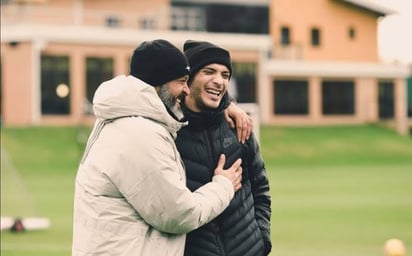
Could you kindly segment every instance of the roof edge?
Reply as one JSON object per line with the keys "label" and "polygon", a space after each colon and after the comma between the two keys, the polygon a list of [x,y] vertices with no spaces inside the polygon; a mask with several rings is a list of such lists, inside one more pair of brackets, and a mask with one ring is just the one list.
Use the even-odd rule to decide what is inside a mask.
{"label": "roof edge", "polygon": [[265,71],[272,75],[281,76],[300,76],[305,77],[309,76],[330,77],[350,78],[359,77],[366,77],[364,78],[372,77],[382,79],[388,79],[399,78],[404,79],[411,75],[411,70],[407,65],[399,64],[394,64],[378,62],[355,62],[347,61],[343,62],[331,61],[295,61],[273,60],[269,60],[265,65]]}
{"label": "roof edge", "polygon": [[385,6],[378,4],[377,3],[370,0],[336,0],[347,4],[348,4],[364,9],[368,10],[378,15],[379,16],[384,16],[394,14],[398,13],[395,10]]}
{"label": "roof edge", "polygon": [[136,46],[140,41],[151,40],[161,38],[168,40],[178,45],[183,45],[186,39],[213,41],[216,44],[235,50],[243,50],[266,51],[271,49],[272,42],[270,35],[250,34],[216,33],[187,31],[141,30],[119,28],[97,27],[93,27],[70,25],[66,26],[56,25],[20,24],[16,25],[11,25],[1,26],[2,31],[1,42],[24,41],[30,41],[40,39],[46,42],[71,43],[100,44],[123,45]]}

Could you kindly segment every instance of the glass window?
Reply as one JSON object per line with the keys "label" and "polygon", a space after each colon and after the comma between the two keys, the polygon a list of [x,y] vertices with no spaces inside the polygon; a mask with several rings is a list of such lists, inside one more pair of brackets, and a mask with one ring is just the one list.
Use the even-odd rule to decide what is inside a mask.
{"label": "glass window", "polygon": [[412,76],[409,76],[407,80],[407,107],[408,117],[412,118]]}
{"label": "glass window", "polygon": [[320,30],[317,28],[313,28],[311,31],[311,42],[312,46],[319,46],[320,44]]}
{"label": "glass window", "polygon": [[290,31],[288,27],[282,27],[281,30],[281,45],[286,46],[290,44]]}
{"label": "glass window", "polygon": [[274,80],[274,113],[281,115],[283,114],[288,115],[304,115],[308,114],[308,81],[304,80]]}
{"label": "glass window", "polygon": [[70,114],[70,91],[69,60],[69,56],[57,56],[41,55],[41,110],[42,114]]}
{"label": "glass window", "polygon": [[151,30],[156,28],[156,20],[150,17],[142,17],[138,22],[139,29],[140,28],[144,30]]}
{"label": "glass window", "polygon": [[118,17],[114,16],[108,16],[110,17],[106,17],[105,22],[106,26],[111,27],[119,27],[120,25],[120,21]]}
{"label": "glass window", "polygon": [[3,113],[3,107],[2,109],[3,103],[3,85],[3,64],[2,66],[3,60],[2,55],[0,58],[0,127],[1,125]]}
{"label": "glass window", "polygon": [[349,38],[352,40],[354,40],[356,36],[356,32],[354,27],[350,27],[348,31]]}
{"label": "glass window", "polygon": [[353,114],[355,110],[354,103],[354,85],[353,81],[322,81],[322,108],[323,114],[328,115]]}
{"label": "glass window", "polygon": [[244,33],[259,34],[269,34],[269,23],[268,19],[269,15],[268,7],[264,6],[254,6],[214,4],[207,5],[207,31],[212,32]]}
{"label": "glass window", "polygon": [[205,31],[206,29],[205,12],[204,8],[198,7],[194,7],[181,6],[177,7],[172,7],[172,17],[171,24],[172,22],[171,28],[172,30],[195,31]]}
{"label": "glass window", "polygon": [[394,86],[392,81],[379,81],[378,98],[379,118],[383,119],[392,118],[394,117]]}
{"label": "glass window", "polygon": [[236,62],[232,64],[233,68],[233,72],[232,76],[230,80],[229,88],[229,92],[232,97],[236,98],[239,103],[256,103],[256,83],[257,85],[256,76],[256,63],[244,63]]}
{"label": "glass window", "polygon": [[93,98],[96,90],[101,83],[112,78],[113,78],[113,58],[108,58],[86,57],[86,95],[88,103],[92,103]]}
{"label": "glass window", "polygon": [[269,10],[268,6],[254,5],[226,4],[201,2],[190,1],[174,2],[172,0],[172,21],[171,30],[178,30],[204,31],[213,32],[236,33],[269,34]]}

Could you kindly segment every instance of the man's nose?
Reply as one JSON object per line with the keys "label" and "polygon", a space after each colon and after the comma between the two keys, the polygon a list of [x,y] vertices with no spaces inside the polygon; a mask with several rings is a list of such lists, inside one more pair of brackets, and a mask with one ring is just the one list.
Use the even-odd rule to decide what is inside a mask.
{"label": "man's nose", "polygon": [[222,86],[224,82],[225,79],[224,79],[222,75],[218,74],[216,74],[213,79],[213,82],[218,85]]}

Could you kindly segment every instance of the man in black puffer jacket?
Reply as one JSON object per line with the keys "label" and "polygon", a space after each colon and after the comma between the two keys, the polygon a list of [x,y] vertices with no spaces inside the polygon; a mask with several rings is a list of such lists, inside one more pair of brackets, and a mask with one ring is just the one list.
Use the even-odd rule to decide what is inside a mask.
{"label": "man in black puffer jacket", "polygon": [[243,170],[242,179],[242,188],[235,195],[230,204],[223,213],[206,225],[188,234],[185,247],[185,256],[267,256],[271,250],[270,230],[271,202],[268,178],[258,144],[253,134],[243,145],[238,141],[235,132],[225,120],[224,111],[230,102],[227,92],[232,69],[229,52],[208,42],[188,40],[184,45],[184,51],[191,67],[189,85],[191,91],[182,104],[185,116],[190,123],[178,132],[176,143],[186,168],[188,188],[193,191],[211,180],[213,175],[214,164],[222,153],[226,156],[226,163],[229,167],[235,160],[241,157]]}

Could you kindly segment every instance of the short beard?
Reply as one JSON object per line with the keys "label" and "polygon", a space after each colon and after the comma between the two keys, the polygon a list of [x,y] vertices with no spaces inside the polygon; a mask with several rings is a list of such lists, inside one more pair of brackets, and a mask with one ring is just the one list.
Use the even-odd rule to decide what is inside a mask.
{"label": "short beard", "polygon": [[160,87],[159,96],[162,101],[167,108],[174,114],[178,121],[182,120],[184,117],[183,111],[181,109],[176,103],[176,97],[173,96],[170,92],[167,84],[165,84]]}

